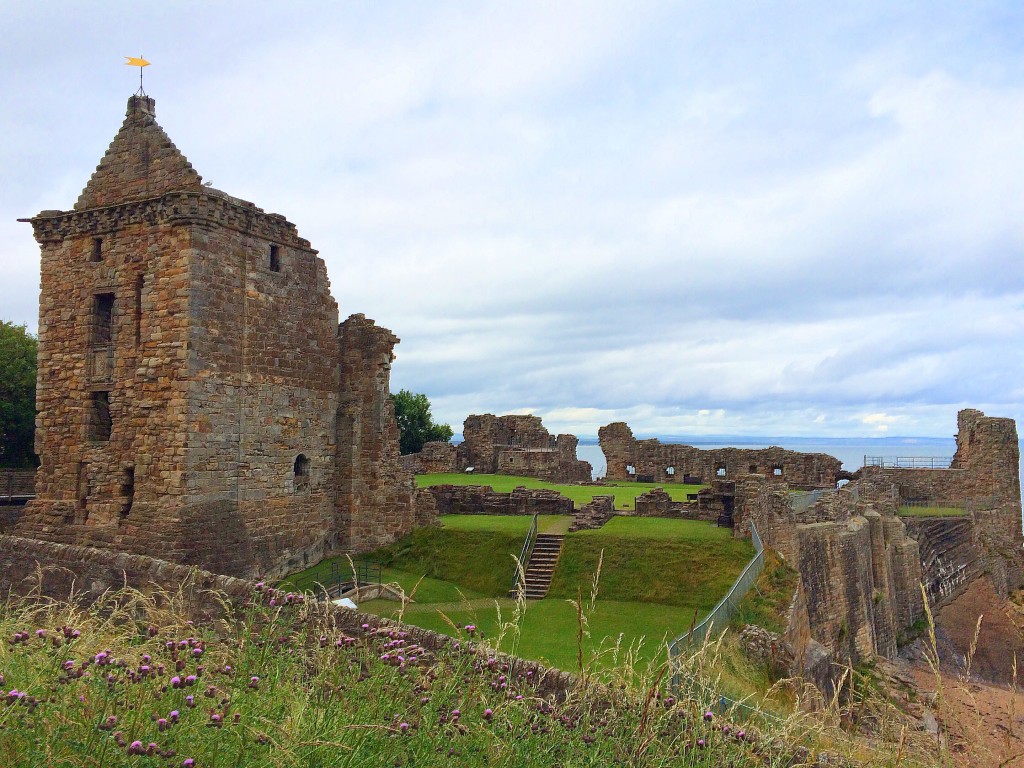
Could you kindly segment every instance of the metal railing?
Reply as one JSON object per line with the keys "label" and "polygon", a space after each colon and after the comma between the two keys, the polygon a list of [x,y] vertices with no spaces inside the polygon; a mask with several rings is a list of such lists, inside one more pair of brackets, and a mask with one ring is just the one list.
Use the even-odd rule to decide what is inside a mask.
{"label": "metal railing", "polygon": [[511,590],[514,593],[517,589],[524,574],[537,536],[538,528],[538,513],[534,513],[531,526],[528,532],[516,564],[512,579]]}
{"label": "metal railing", "polygon": [[355,564],[355,573],[346,563],[335,560],[331,562],[329,574],[307,574],[291,581],[294,591],[313,592],[319,596],[336,597],[354,587],[357,583],[361,586],[379,584],[382,580],[382,562],[363,560]]}
{"label": "metal railing", "polygon": [[835,489],[818,489],[810,492],[791,493],[789,497],[793,511],[798,514],[804,512],[818,502],[822,497],[828,493],[834,493]]}
{"label": "metal railing", "polygon": [[863,467],[872,466],[887,469],[954,469],[959,468],[954,464],[953,457],[915,456],[903,457],[869,456],[865,455]]}
{"label": "metal railing", "polygon": [[35,497],[35,470],[0,469],[0,503],[10,504],[16,502],[25,502]]}
{"label": "metal railing", "polygon": [[[670,657],[674,658],[680,655],[695,642],[702,644],[714,627],[724,627],[736,612],[741,601],[763,570],[764,562],[764,548],[755,524],[751,520],[750,525],[752,543],[755,549],[755,556],[749,561],[726,594],[715,606],[706,618],[691,630],[676,638],[669,644]],[[674,679],[674,685],[678,685],[678,680]]]}

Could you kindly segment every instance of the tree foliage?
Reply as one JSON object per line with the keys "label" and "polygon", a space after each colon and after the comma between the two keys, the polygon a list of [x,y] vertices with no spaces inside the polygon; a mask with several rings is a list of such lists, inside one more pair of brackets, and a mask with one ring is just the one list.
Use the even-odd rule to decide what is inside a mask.
{"label": "tree foliage", "polygon": [[0,467],[30,468],[36,465],[34,449],[36,368],[37,364],[37,341],[24,326],[0,320]]}
{"label": "tree foliage", "polygon": [[454,435],[450,425],[433,423],[430,403],[426,395],[415,393],[404,389],[396,394],[391,394],[400,435],[400,454],[419,453],[424,443],[434,441],[447,441]]}

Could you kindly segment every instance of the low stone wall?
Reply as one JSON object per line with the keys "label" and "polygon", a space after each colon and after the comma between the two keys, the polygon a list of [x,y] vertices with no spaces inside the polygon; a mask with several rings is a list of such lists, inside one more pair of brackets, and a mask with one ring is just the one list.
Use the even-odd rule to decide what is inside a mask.
{"label": "low stone wall", "polygon": [[[185,609],[191,617],[204,620],[221,615],[224,608],[221,597],[235,603],[247,600],[257,593],[256,583],[140,555],[131,555],[78,545],[68,545],[5,535],[0,537],[0,599],[10,594],[61,600],[75,599],[78,604],[89,604],[108,591],[128,586],[149,595],[182,592],[186,598]],[[493,653],[500,663],[509,665],[509,675],[531,672],[539,696],[561,700],[584,683],[573,674],[501,653]],[[403,623],[401,627],[412,642],[432,651],[477,653],[476,644]],[[393,628],[399,625],[378,616],[343,608],[330,607],[340,629],[353,636],[370,634],[382,628]]]}
{"label": "low stone wall", "polygon": [[712,523],[717,522],[718,511],[707,508],[701,508],[697,503],[673,501],[668,493],[663,488],[655,488],[636,497],[635,504],[635,517],[653,517],[677,519],[699,520]]}
{"label": "low stone wall", "polygon": [[519,487],[509,493],[496,492],[489,486],[467,486],[441,485],[421,490],[430,494],[433,498],[436,515],[455,514],[512,515],[572,515],[574,510],[573,501],[553,490]]}
{"label": "low stone wall", "polygon": [[570,532],[581,530],[596,529],[601,527],[615,516],[614,503],[614,496],[595,496],[592,501],[574,512]]}

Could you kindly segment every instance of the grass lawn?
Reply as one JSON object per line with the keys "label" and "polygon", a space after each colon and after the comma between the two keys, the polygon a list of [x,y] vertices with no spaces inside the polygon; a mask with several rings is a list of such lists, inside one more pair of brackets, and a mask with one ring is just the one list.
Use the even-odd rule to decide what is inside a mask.
{"label": "grass lawn", "polygon": [[492,474],[434,473],[415,476],[418,487],[428,487],[436,485],[472,485],[489,486],[496,492],[508,493],[518,487],[553,489],[572,500],[577,508],[588,503],[597,495],[615,495],[615,509],[635,509],[635,497],[656,487],[663,488],[674,501],[686,501],[687,494],[695,493],[705,486],[699,485],[624,482],[602,486],[563,484],[555,484],[528,477]]}
{"label": "grass lawn", "polygon": [[[620,637],[623,652],[640,642],[635,657],[643,663],[665,659],[665,643],[686,630],[692,621],[695,609],[703,616],[710,607],[684,605],[674,606],[607,600],[599,596],[593,612],[587,617],[589,636],[583,639],[584,662],[590,666],[597,651],[613,646]],[[518,643],[513,632],[502,638],[501,649],[523,657],[544,661],[561,669],[574,670],[577,666],[579,624],[576,608],[566,600],[549,598],[544,600],[527,602]],[[514,612],[514,600],[503,598],[455,606],[439,606],[427,604],[410,604],[403,615],[406,622],[450,635],[458,634],[446,620],[445,615],[459,628],[473,623],[491,639],[498,636],[498,608],[503,622],[509,622]],[[385,616],[395,616],[400,608],[394,601],[374,600],[361,604],[359,609]],[[622,661],[609,655],[597,661],[598,666],[609,667]]]}
{"label": "grass lawn", "polygon": [[945,517],[964,516],[968,513],[965,508],[945,507],[931,507],[909,506],[901,506],[899,513],[901,516],[922,517]]}
{"label": "grass lawn", "polygon": [[[644,518],[615,518],[602,529],[568,534],[548,599],[528,602],[517,650],[510,635],[502,647],[528,658],[543,659],[556,666],[572,670],[577,665],[579,619],[569,599],[589,600],[598,561],[603,557],[595,609],[588,619],[589,636],[583,640],[584,660],[588,663],[596,652],[621,638],[624,649],[644,639],[638,658],[645,662],[661,656],[665,639],[673,639],[710,611],[754,553],[749,541],[732,539],[730,531],[703,522]],[[422,574],[426,575],[403,614],[408,623],[451,634],[455,632],[444,616],[460,627],[473,623],[491,637],[498,633],[498,607],[503,621],[510,621],[515,602],[507,597],[512,571],[512,557],[518,554],[531,519],[527,517],[444,515],[441,528],[421,529],[369,557],[385,562],[385,579],[397,582],[409,594]],[[401,607],[393,601],[377,600],[360,603],[360,609],[392,617]],[[609,656],[598,663],[608,667],[618,662]],[[551,515],[550,524],[557,524],[560,519]]]}

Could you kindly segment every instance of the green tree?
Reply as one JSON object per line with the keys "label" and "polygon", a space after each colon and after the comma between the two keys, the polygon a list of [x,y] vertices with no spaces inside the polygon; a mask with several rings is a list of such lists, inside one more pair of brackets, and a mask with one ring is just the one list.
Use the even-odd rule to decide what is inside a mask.
{"label": "green tree", "polygon": [[37,341],[24,326],[0,320],[0,467],[28,468],[36,466],[36,458],[34,452],[35,400],[37,354]]}
{"label": "green tree", "polygon": [[391,394],[400,435],[400,454],[419,453],[424,443],[434,441],[449,441],[453,434],[453,430],[448,424],[434,424],[430,409],[430,402],[425,394],[419,394],[403,389],[398,394]]}

